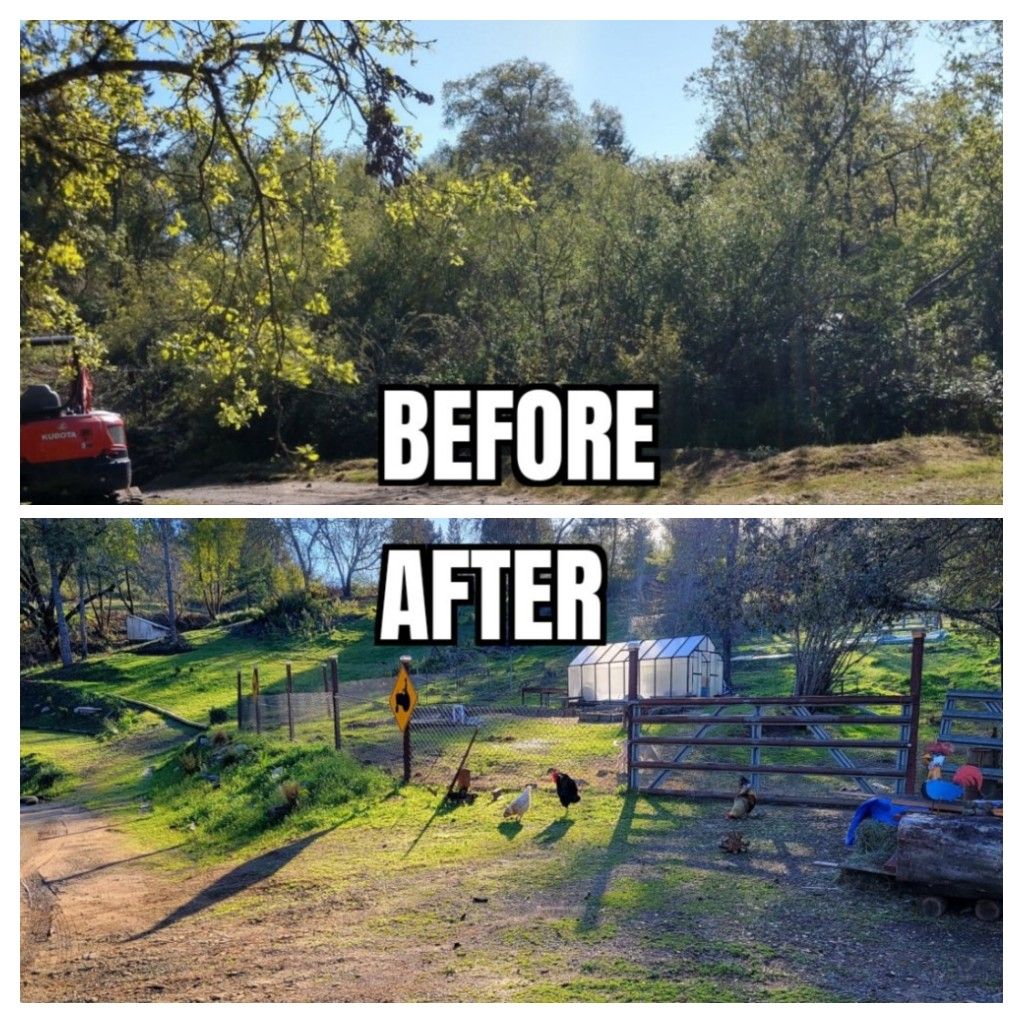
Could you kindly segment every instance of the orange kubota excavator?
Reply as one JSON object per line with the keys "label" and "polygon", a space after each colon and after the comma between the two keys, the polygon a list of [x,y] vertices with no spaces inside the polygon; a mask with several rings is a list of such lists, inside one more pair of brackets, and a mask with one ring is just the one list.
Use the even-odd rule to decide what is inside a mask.
{"label": "orange kubota excavator", "polygon": [[87,369],[83,366],[72,335],[46,335],[27,339],[30,346],[71,346],[71,366],[75,374],[68,401],[63,403],[56,391],[44,384],[30,385],[21,396],[21,487],[23,497],[33,499],[62,499],[109,498],[131,486],[131,468],[123,419],[115,413],[92,409],[92,381]]}

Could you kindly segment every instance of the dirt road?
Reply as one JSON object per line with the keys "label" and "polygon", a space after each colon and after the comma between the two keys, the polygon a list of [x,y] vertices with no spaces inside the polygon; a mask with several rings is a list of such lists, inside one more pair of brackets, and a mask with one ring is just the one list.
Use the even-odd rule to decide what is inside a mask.
{"label": "dirt road", "polygon": [[200,485],[185,487],[154,487],[145,489],[143,500],[145,504],[264,504],[287,505],[323,504],[328,505],[417,504],[549,504],[558,500],[545,488],[523,489],[514,491],[491,487],[380,486],[376,484],[326,480],[306,482],[295,480]]}
{"label": "dirt road", "polygon": [[[136,854],[119,830],[79,807],[58,805],[22,809],[22,1001],[149,1001],[394,1000],[397,993],[392,979],[395,955],[386,947],[364,948],[353,939],[371,903],[365,890],[346,899],[328,898],[294,872],[297,859],[322,855],[311,851],[326,835],[314,834],[228,869],[183,869],[173,850]],[[445,998],[443,975],[428,985],[409,972],[416,998]],[[281,893],[287,893],[287,907],[280,906]]]}

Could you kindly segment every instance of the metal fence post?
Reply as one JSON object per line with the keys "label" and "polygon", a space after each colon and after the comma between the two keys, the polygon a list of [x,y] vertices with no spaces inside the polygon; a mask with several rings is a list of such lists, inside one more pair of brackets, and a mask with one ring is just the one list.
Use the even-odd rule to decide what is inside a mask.
{"label": "metal fence post", "polygon": [[639,669],[638,662],[639,642],[634,640],[628,643],[628,672],[627,697],[625,717],[626,737],[627,781],[628,789],[635,792],[638,788],[639,771],[636,766],[637,746],[635,741],[639,738],[638,705],[638,679]]}
{"label": "metal fence post", "polygon": [[330,662],[331,686],[333,721],[334,729],[334,743],[336,752],[341,750],[341,737],[339,711],[339,695],[338,672],[338,664],[337,657],[331,657]]}
{"label": "metal fence post", "polygon": [[255,714],[256,731],[258,736],[261,734],[260,688],[258,665],[253,667],[252,686]]}
{"label": "metal fence post", "polygon": [[289,740],[293,742],[295,737],[294,730],[294,723],[292,701],[293,686],[292,671],[292,662],[286,662],[286,697]]}
{"label": "metal fence post", "polygon": [[751,784],[756,790],[759,779],[756,769],[760,764],[761,758],[760,759],[761,750],[758,744],[762,736],[761,709],[760,705],[754,705],[754,721],[751,726],[751,739],[753,744],[751,748]]}
{"label": "metal fence post", "polygon": [[[403,783],[409,783],[411,779],[412,760],[411,737],[411,718],[407,723],[403,733]],[[399,659],[406,672],[410,673],[411,656],[403,655]]]}
{"label": "metal fence post", "polygon": [[239,669],[236,674],[237,688],[237,727],[240,732],[243,728],[242,693],[242,673]]}
{"label": "metal fence post", "polygon": [[910,716],[905,783],[905,795],[914,795],[917,790],[918,741],[925,633],[924,629],[914,629],[912,633],[912,640],[910,686]]}

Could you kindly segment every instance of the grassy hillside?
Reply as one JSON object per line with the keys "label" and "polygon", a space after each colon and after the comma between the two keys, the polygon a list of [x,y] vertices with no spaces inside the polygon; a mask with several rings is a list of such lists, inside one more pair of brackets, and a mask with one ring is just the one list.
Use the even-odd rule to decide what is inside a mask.
{"label": "grassy hillside", "polygon": [[486,501],[559,503],[742,504],[999,504],[1002,500],[1002,439],[990,436],[932,435],[872,443],[807,446],[776,453],[769,449],[747,452],[719,449],[676,450],[663,456],[661,485],[656,488],[630,487],[523,487],[508,474],[500,487],[425,486],[380,488],[376,483],[376,463],[372,458],[319,463],[312,483],[276,463],[221,465],[205,475],[168,473],[146,484],[149,501],[200,504],[268,502],[306,503],[314,493],[318,501],[335,504],[433,500],[443,503],[477,503]]}
{"label": "grassy hillside", "polygon": [[[214,627],[186,633],[191,650],[176,655],[151,655],[132,650],[97,656],[68,670],[41,667],[29,674],[34,678],[50,678],[84,684],[91,692],[148,701],[193,720],[205,721],[210,707],[235,708],[236,672],[241,669],[247,693],[253,664],[260,666],[261,687],[266,691],[284,688],[285,662],[292,661],[297,688],[318,689],[323,659],[338,655],[341,682],[393,676],[399,651],[374,647],[372,609],[360,617],[350,617],[342,627],[310,639],[284,639],[253,636],[244,626]],[[518,701],[521,685],[543,681],[560,686],[565,680],[564,669],[579,648],[572,647],[420,649],[410,645],[415,667],[430,681],[427,697],[452,698],[455,684],[459,699],[470,704],[477,700]],[[943,692],[949,687],[999,686],[1000,672],[995,645],[973,637],[954,633],[947,641],[925,646],[924,711],[930,715],[940,712]],[[900,692],[907,685],[910,657],[909,646],[880,646],[868,652],[851,670],[845,687],[870,692]],[[738,662],[734,668],[734,685],[743,692],[778,694],[792,692],[794,668],[788,661]],[[775,642],[769,649],[784,649],[786,645]]]}
{"label": "grassy hillside", "polygon": [[[944,642],[926,643],[922,679],[922,717],[941,714],[946,689],[1000,688],[1000,668],[996,645],[978,637],[954,632]],[[906,693],[910,668],[910,645],[887,645],[870,648],[851,669],[845,681],[845,690],[872,693]],[[792,692],[795,672],[792,662],[782,661],[738,662],[733,669],[733,686],[743,693],[774,694],[786,695]]]}
{"label": "grassy hillside", "polygon": [[719,449],[677,451],[663,461],[661,486],[657,489],[605,489],[599,493],[561,487],[557,500],[566,501],[588,496],[589,500],[618,501],[727,504],[999,504],[1002,499],[1002,452],[999,438],[938,435],[903,438],[871,444],[844,444],[828,446],[806,446],[777,453],[743,453]]}

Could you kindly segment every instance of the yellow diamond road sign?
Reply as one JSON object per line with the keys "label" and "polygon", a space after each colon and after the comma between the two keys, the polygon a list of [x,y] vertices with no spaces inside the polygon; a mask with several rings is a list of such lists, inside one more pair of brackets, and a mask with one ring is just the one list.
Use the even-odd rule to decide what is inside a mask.
{"label": "yellow diamond road sign", "polygon": [[389,700],[390,705],[399,729],[404,732],[408,724],[418,700],[418,695],[406,668],[403,664],[397,675]]}

